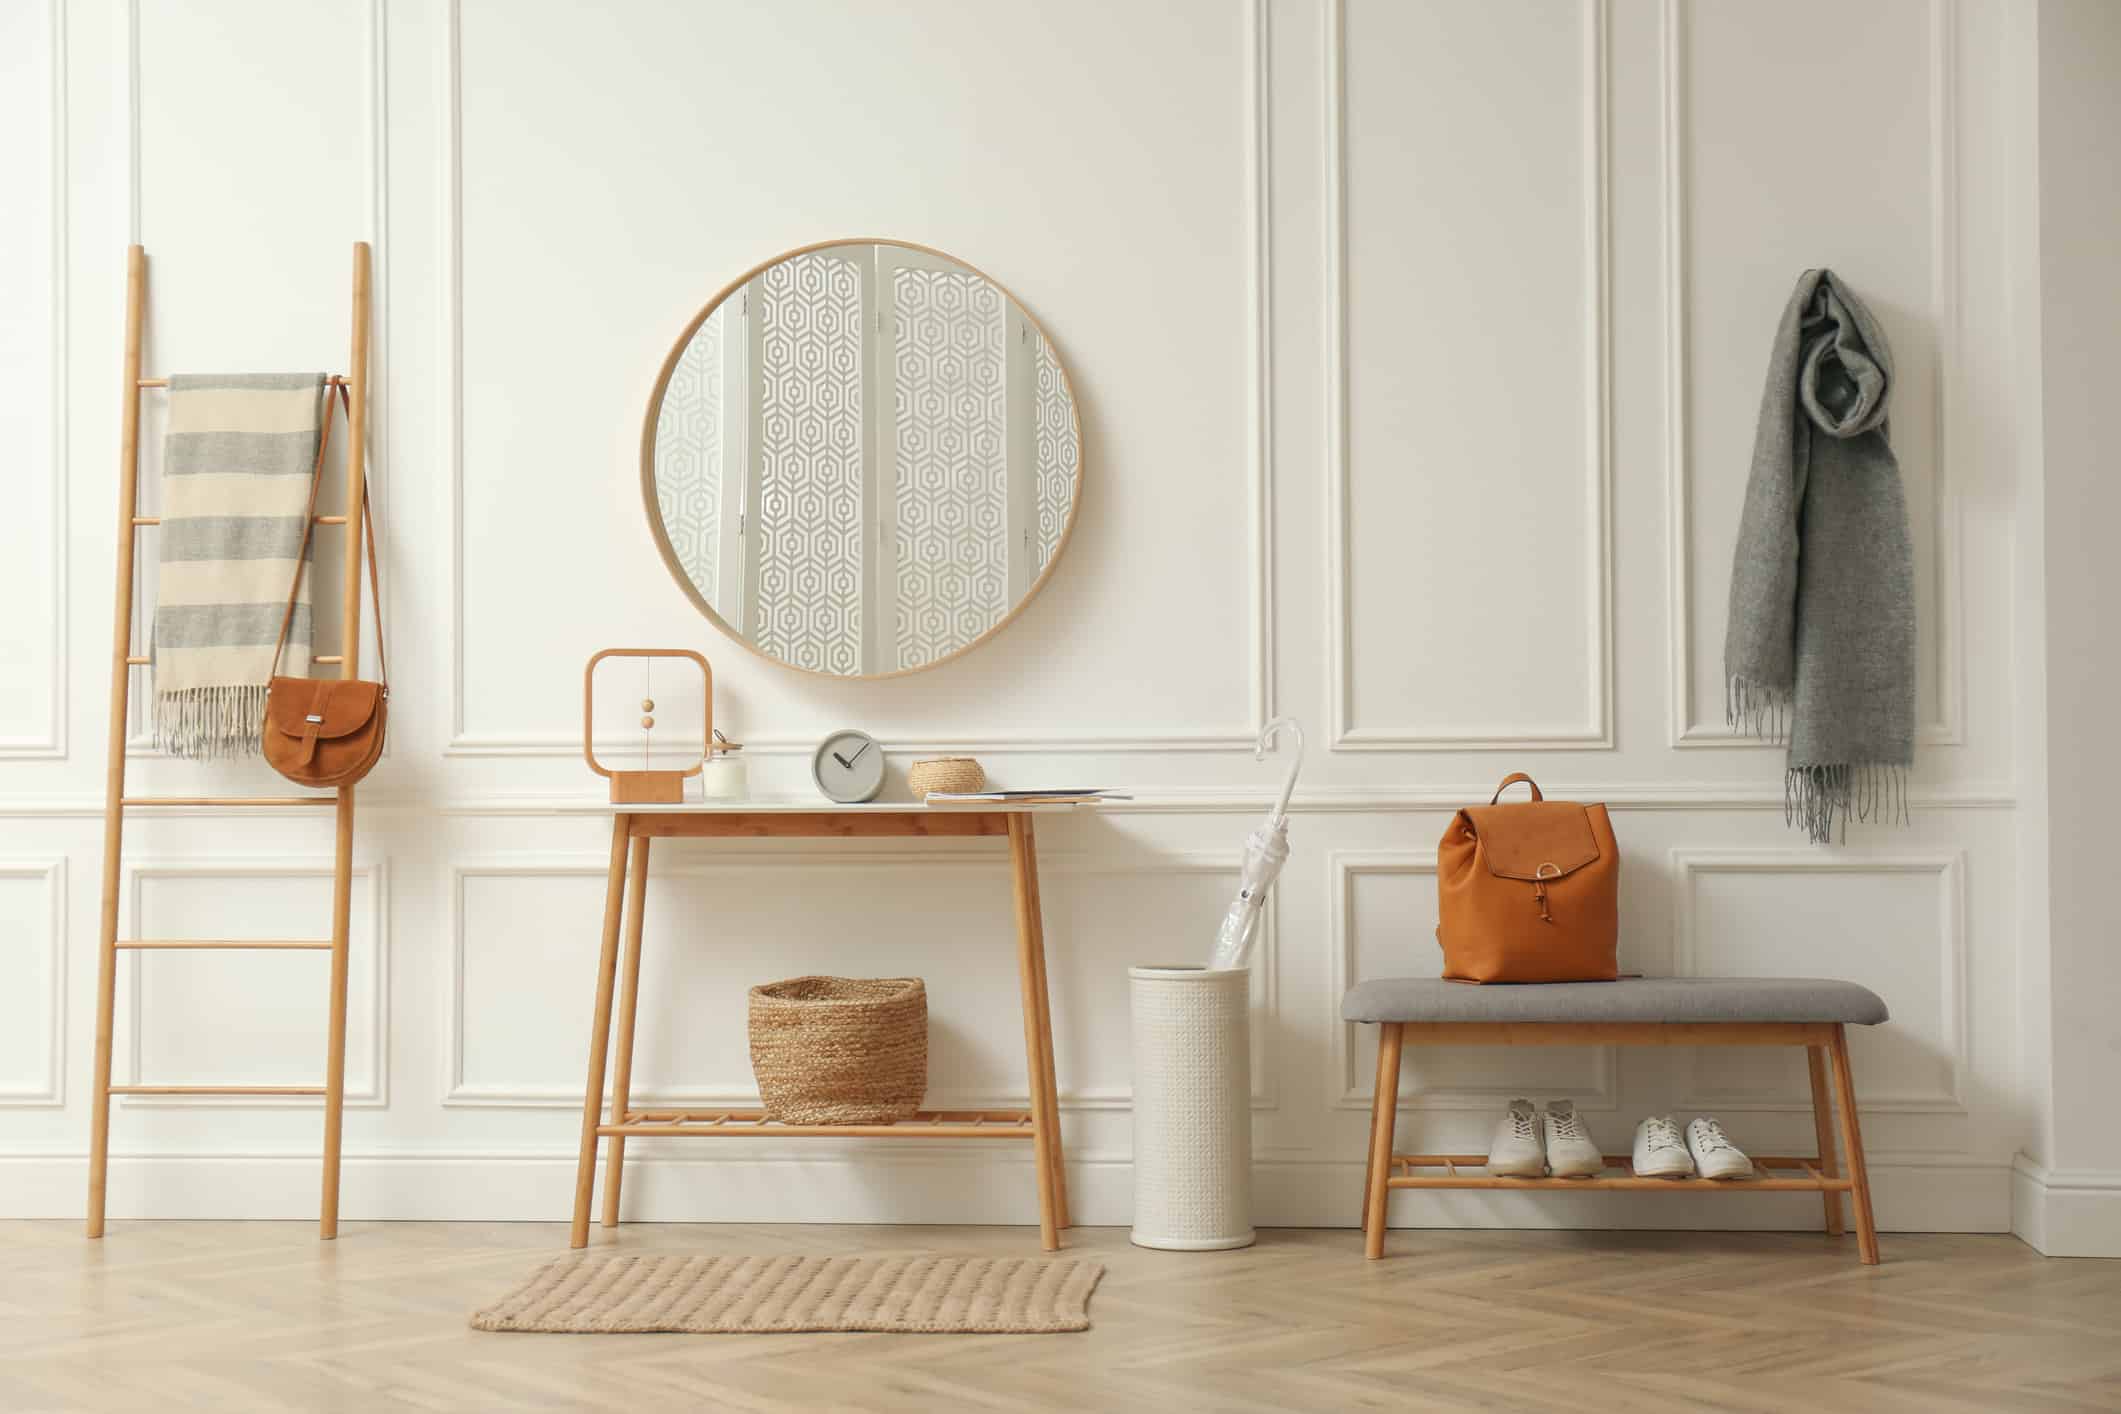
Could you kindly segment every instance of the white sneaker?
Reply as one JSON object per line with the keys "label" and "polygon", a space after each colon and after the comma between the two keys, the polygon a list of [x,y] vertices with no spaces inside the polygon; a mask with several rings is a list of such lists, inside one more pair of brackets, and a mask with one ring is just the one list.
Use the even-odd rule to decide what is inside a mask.
{"label": "white sneaker", "polygon": [[1753,1173],[1753,1165],[1748,1156],[1729,1141],[1718,1120],[1712,1117],[1700,1117],[1691,1121],[1686,1130],[1687,1147],[1700,1175],[1705,1178],[1719,1180],[1747,1177]]}
{"label": "white sneaker", "polygon": [[1596,1176],[1604,1167],[1603,1156],[1574,1109],[1572,1100],[1548,1103],[1543,1115],[1546,1156],[1552,1175],[1559,1178],[1586,1178]]}
{"label": "white sneaker", "polygon": [[1530,1100],[1517,1099],[1512,1101],[1506,1114],[1497,1126],[1485,1165],[1492,1176],[1543,1177],[1546,1170],[1546,1152],[1541,1137],[1538,1114]]}
{"label": "white sneaker", "polygon": [[1632,1154],[1632,1171],[1639,1177],[1691,1177],[1695,1170],[1694,1161],[1678,1127],[1669,1116],[1653,1116],[1643,1120],[1636,1131]]}

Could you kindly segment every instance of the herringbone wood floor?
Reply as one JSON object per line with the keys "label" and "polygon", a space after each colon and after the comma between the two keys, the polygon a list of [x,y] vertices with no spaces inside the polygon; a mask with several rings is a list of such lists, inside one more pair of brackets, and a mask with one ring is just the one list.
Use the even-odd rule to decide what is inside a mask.
{"label": "herringbone wood floor", "polygon": [[[76,1223],[0,1223],[0,1410],[42,1410],[963,1409],[1497,1409],[1958,1411],[2121,1409],[2121,1262],[2044,1260],[2009,1236],[1886,1236],[1884,1266],[1859,1267],[1849,1244],[1810,1234],[1394,1231],[1387,1260],[1365,1263],[1356,1231],[1270,1231],[1248,1252],[1176,1255],[1130,1248],[1121,1229],[1075,1229],[1069,1250],[1107,1262],[1087,1334],[1049,1336],[529,1336],[471,1332],[466,1314],[566,1248],[564,1226],[523,1224],[348,1224],[337,1244],[318,1244],[311,1224],[118,1222],[104,1242],[84,1241]],[[1024,1228],[631,1226],[596,1243],[637,1251],[1034,1253]]]}

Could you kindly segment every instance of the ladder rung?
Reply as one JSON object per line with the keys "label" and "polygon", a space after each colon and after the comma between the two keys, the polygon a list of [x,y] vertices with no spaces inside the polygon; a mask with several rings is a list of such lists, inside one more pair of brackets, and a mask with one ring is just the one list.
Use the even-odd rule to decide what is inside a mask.
{"label": "ladder rung", "polygon": [[[137,386],[142,389],[165,388],[169,387],[169,379],[165,377],[158,378],[145,377],[137,379]],[[329,375],[324,382],[329,386],[338,386],[347,384],[350,380],[342,375]]]}
{"label": "ladder rung", "polygon": [[322,806],[335,804],[336,798],[331,795],[293,797],[123,797],[120,804],[125,807],[148,806],[201,806],[224,807],[263,806],[285,807]]}
{"label": "ladder rung", "polygon": [[343,655],[313,655],[311,662],[317,664],[343,664],[344,660]]}
{"label": "ladder rung", "polygon": [[126,659],[127,665],[147,665],[151,661],[147,656],[130,656]]}
{"label": "ladder rung", "polygon": [[322,1085],[111,1085],[110,1094],[326,1094]]}
{"label": "ladder rung", "polygon": [[113,945],[120,950],[329,950],[334,946],[331,940],[260,939],[256,940],[224,939],[200,940],[119,940]]}
{"label": "ladder rung", "polygon": [[[347,522],[345,515],[316,515],[311,518],[318,526],[344,526]],[[160,516],[141,516],[135,515],[131,523],[136,527],[150,527],[159,526],[164,522]]]}

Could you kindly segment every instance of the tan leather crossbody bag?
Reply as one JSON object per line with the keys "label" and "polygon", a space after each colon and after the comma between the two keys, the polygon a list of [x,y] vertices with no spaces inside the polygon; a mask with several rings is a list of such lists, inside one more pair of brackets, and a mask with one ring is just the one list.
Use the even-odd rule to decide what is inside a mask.
{"label": "tan leather crossbody bag", "polygon": [[[1461,808],[1448,826],[1438,849],[1439,926],[1445,978],[1475,982],[1607,981],[1617,978],[1619,854],[1605,806],[1547,800],[1528,775],[1513,772],[1502,782],[1488,806]],[[1531,787],[1531,802],[1499,804],[1502,792],[1518,781]]]}
{"label": "tan leather crossbody bag", "polygon": [[[375,554],[367,555],[367,577],[375,610],[377,654],[381,682],[344,678],[325,679],[279,676],[278,670],[288,637],[315,526],[315,512],[332,418],[328,400],[301,547],[275,650],[261,735],[265,759],[278,773],[297,784],[320,788],[347,786],[360,781],[378,761],[383,747],[389,695]],[[375,544],[375,523],[364,478],[360,526],[351,527],[346,553],[362,555],[364,530],[371,547]],[[350,400],[343,384],[338,389],[339,401],[351,417]]]}

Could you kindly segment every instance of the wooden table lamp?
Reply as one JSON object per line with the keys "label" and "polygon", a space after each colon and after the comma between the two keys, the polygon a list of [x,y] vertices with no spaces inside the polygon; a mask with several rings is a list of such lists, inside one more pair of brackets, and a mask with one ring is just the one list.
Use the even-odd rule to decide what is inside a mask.
{"label": "wooden table lamp", "polygon": [[[583,754],[590,769],[610,780],[610,801],[615,804],[683,804],[685,778],[700,774],[713,745],[713,695],[711,666],[699,652],[683,649],[609,648],[592,655],[585,669]],[[597,761],[594,748],[595,696],[595,671],[601,660],[620,657],[650,659],[685,659],[696,665],[701,673],[703,713],[700,753],[687,767],[668,769],[614,770]],[[644,748],[655,726],[655,700],[645,690],[641,700],[640,726],[644,734]]]}

